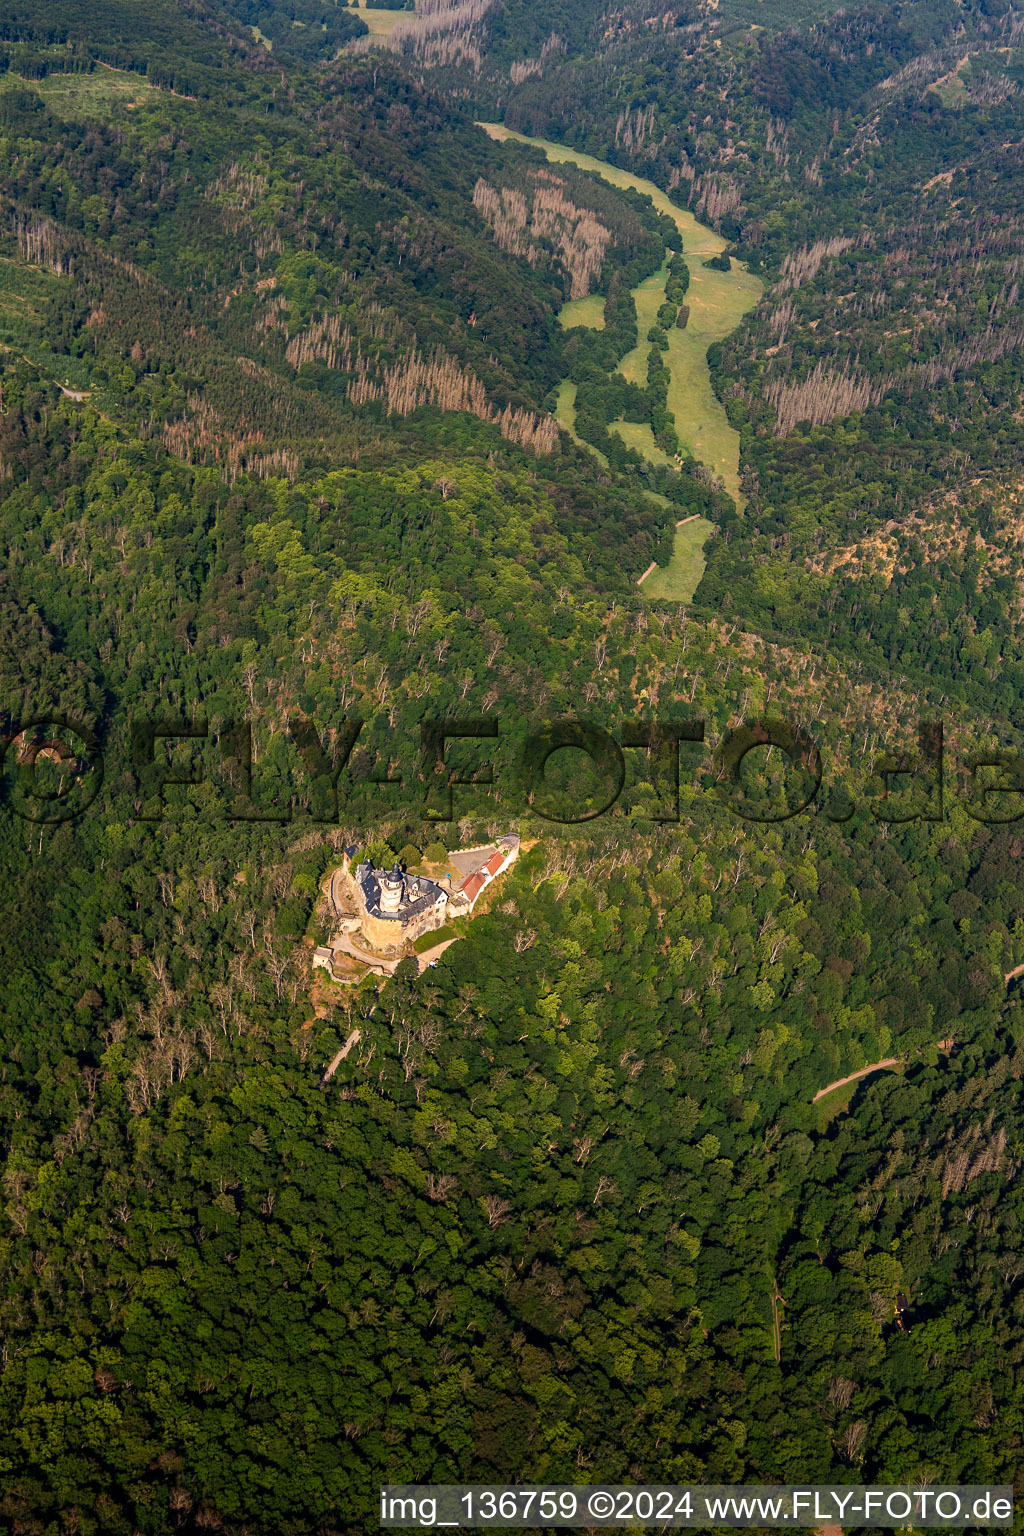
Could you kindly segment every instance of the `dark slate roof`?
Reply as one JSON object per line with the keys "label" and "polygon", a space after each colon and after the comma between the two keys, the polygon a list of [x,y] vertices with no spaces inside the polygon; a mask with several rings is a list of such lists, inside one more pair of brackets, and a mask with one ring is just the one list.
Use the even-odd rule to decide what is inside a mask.
{"label": "dark slate roof", "polygon": [[394,871],[375,871],[367,861],[356,869],[356,878],[361,887],[367,912],[371,916],[398,923],[405,923],[427,911],[435,905],[440,897],[448,895],[441,886],[425,877],[414,876],[398,871],[403,883],[403,895],[398,913],[383,912],[380,907],[380,874],[393,875]]}

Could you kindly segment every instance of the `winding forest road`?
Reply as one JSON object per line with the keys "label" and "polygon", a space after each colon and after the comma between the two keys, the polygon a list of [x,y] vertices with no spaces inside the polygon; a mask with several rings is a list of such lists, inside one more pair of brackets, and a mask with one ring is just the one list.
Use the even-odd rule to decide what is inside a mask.
{"label": "winding forest road", "polygon": [[900,1058],[885,1058],[831,1083],[817,1092],[813,1097],[812,1102],[816,1102],[836,1090],[871,1074],[876,1071],[895,1066],[900,1065]]}
{"label": "winding forest road", "polygon": [[779,1291],[776,1277],[773,1281],[772,1305],[773,1309],[773,1346],[776,1363],[781,1362],[781,1346],[782,1324],[779,1307],[787,1304]]}

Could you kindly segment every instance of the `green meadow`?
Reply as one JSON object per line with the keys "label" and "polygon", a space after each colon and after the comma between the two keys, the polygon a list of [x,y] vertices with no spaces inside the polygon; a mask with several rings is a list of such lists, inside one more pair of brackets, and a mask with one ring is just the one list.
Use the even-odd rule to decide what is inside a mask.
{"label": "green meadow", "polygon": [[415,11],[360,6],[350,7],[357,12],[360,20],[365,22],[371,34],[377,36],[388,36],[400,20],[415,21]]}
{"label": "green meadow", "polygon": [[604,310],[605,300],[602,294],[591,294],[579,299],[567,301],[559,312],[559,323],[566,329],[581,326],[596,330],[603,330],[605,326]]}
{"label": "green meadow", "polygon": [[557,422],[570,436],[577,445],[588,450],[606,469],[608,465],[607,458],[598,450],[580,438],[576,432],[575,421],[576,414],[575,409],[577,386],[575,382],[565,379],[558,385],[555,408],[553,413]]}
{"label": "green meadow", "polygon": [[647,598],[686,603],[690,602],[703,573],[705,564],[704,548],[713,530],[713,525],[702,516],[680,522],[676,528],[672,558],[669,566],[656,568],[643,582],[643,593]]}
{"label": "green meadow", "polygon": [[[679,233],[679,249],[686,259],[691,279],[686,297],[691,314],[686,329],[670,328],[666,361],[670,375],[667,401],[682,445],[698,460],[718,474],[742,511],[743,503],[739,478],[739,436],[714,392],[707,362],[708,347],[730,334],[760,297],[762,281],[735,260],[727,273],[707,268],[703,263],[726,248],[725,238],[698,222],[692,213],[676,206],[656,184],[576,150],[545,140],[517,134],[498,124],[480,124],[495,140],[513,139],[540,148],[553,163],[569,163],[596,174],[617,188],[634,190],[649,197],[657,210],[671,218]],[[677,528],[675,552],[670,566],[653,573],[644,583],[645,595],[689,601],[703,572],[703,548],[711,525],[702,518]],[[647,382],[648,331],[665,299],[669,254],[659,270],[632,289],[638,320],[638,344],[618,365],[625,378],[643,387]],[[655,444],[649,425],[618,421],[613,426],[626,443],[657,464],[674,462]],[[563,325],[592,324],[599,307],[603,324],[603,297],[593,295],[564,305],[559,318]],[[575,386],[565,382],[558,391],[557,420],[575,437]]]}
{"label": "green meadow", "polygon": [[73,118],[77,116],[104,117],[117,107],[133,108],[162,93],[137,73],[119,70],[99,63],[91,73],[52,73],[40,80],[26,80],[25,84],[46,101],[56,115]]}
{"label": "green meadow", "polygon": [[620,418],[609,425],[609,431],[613,431],[631,448],[653,463],[673,467],[676,461],[656,444],[651,426],[646,423],[628,422]]}

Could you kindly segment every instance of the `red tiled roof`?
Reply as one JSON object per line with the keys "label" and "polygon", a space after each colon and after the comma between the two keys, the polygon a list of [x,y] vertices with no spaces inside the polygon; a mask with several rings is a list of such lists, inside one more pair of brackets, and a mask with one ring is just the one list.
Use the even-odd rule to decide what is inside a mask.
{"label": "red tiled roof", "polygon": [[486,883],[485,877],[482,871],[478,870],[466,880],[460,888],[461,894],[470,902],[474,901]]}
{"label": "red tiled roof", "polygon": [[459,887],[458,892],[468,903],[473,903],[486,885],[498,874],[507,858],[507,850],[499,849],[492,853],[487,860],[472,873]]}

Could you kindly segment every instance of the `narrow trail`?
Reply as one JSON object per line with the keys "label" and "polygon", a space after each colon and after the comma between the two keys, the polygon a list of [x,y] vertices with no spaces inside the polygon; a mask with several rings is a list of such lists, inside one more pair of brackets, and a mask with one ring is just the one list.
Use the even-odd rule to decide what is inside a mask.
{"label": "narrow trail", "polygon": [[345,869],[343,865],[334,871],[330,878],[328,892],[335,918],[339,919],[344,911],[344,883]]}
{"label": "narrow trail", "polygon": [[361,1039],[361,1032],[359,1028],[354,1028],[349,1035],[345,1043],[335,1055],[325,1070],[321,1080],[322,1084],[328,1083],[342,1062],[347,1056],[349,1052]]}
{"label": "narrow trail", "polygon": [[420,975],[434,961],[440,957],[447,949],[451,945],[458,942],[464,935],[460,934],[442,941],[417,955]]}
{"label": "narrow trail", "polygon": [[1013,981],[1024,975],[1024,962],[1012,969],[1004,975],[1004,985],[1008,985]]}
{"label": "narrow trail", "polygon": [[772,1305],[773,1309],[773,1346],[776,1363],[781,1362],[781,1320],[779,1307],[786,1304],[778,1289],[777,1278],[774,1278],[773,1285]]}
{"label": "narrow trail", "polygon": [[[658,565],[656,561],[652,561],[646,570],[637,580],[637,584],[641,585],[652,573],[658,569]],[[687,524],[697,520],[701,514],[690,514],[690,515],[677,521],[676,526],[677,530]]]}
{"label": "narrow trail", "polygon": [[886,1058],[869,1065],[820,1089],[813,1097],[812,1102],[816,1102],[836,1090],[860,1079],[876,1071],[895,1066],[900,1065],[900,1058]]}
{"label": "narrow trail", "polygon": [[[861,1079],[874,1072],[908,1064],[912,1057],[888,1057],[868,1065],[822,1088],[813,1096],[812,1103],[818,1101],[834,1091]],[[951,1036],[936,1042],[935,1048],[944,1053],[951,1051],[955,1043],[955,1037]],[[1024,964],[1022,966],[1010,975],[1024,974]]]}

